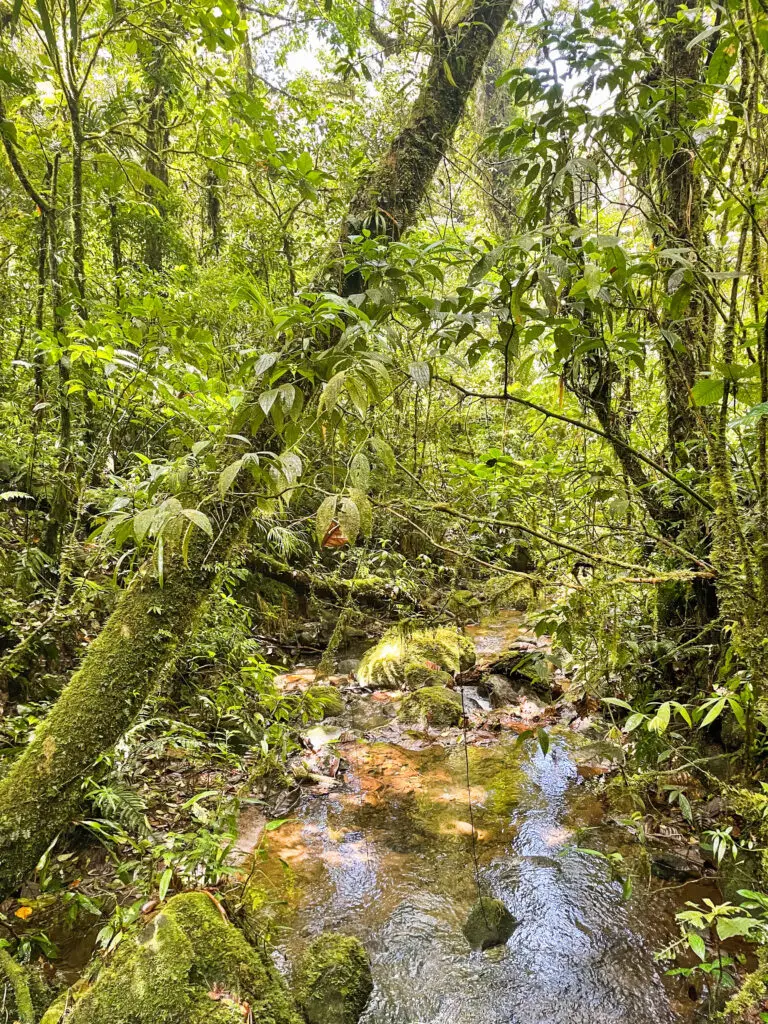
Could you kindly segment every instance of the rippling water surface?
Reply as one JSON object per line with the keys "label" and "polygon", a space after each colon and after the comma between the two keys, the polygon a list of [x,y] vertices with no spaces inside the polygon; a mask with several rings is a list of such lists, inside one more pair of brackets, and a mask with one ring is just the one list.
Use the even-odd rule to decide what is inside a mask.
{"label": "rippling water surface", "polygon": [[360,936],[373,960],[375,987],[363,1024],[668,1024],[685,1019],[674,1013],[652,953],[672,937],[672,907],[644,894],[624,903],[620,884],[610,878],[605,862],[579,849],[573,831],[601,824],[602,807],[579,782],[573,751],[580,740],[565,733],[554,739],[547,756],[534,743],[469,748],[471,793],[475,816],[479,880],[482,890],[502,899],[521,923],[505,947],[484,953],[470,952],[461,928],[476,893],[463,747],[432,746],[416,752],[391,743],[346,743],[338,750],[351,764],[342,789],[325,796],[307,796],[294,821],[271,835],[271,849],[291,868],[293,917],[285,951],[291,956],[314,934],[333,928]]}

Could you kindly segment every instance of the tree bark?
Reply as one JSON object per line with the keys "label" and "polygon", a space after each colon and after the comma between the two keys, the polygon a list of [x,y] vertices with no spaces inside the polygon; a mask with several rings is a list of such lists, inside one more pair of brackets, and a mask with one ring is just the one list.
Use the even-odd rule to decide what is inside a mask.
{"label": "tree bark", "polygon": [[[247,494],[222,512],[215,543],[192,544],[187,568],[176,558],[167,566],[163,585],[147,570],[121,595],[115,610],[33,740],[0,783],[0,896],[14,890],[33,870],[39,858],[60,831],[68,826],[78,806],[82,780],[98,757],[121,737],[154,687],[158,674],[172,659],[176,643],[189,632],[212,587],[214,576],[210,566],[225,559],[256,503],[256,496]],[[446,31],[439,40],[424,85],[404,128],[396,136],[377,170],[355,195],[335,256],[344,255],[353,226],[375,219],[389,238],[397,238],[413,223],[434,171],[449,144],[484,61],[508,14],[512,0],[476,0],[460,25]],[[354,282],[342,277],[342,291],[348,295]]]}

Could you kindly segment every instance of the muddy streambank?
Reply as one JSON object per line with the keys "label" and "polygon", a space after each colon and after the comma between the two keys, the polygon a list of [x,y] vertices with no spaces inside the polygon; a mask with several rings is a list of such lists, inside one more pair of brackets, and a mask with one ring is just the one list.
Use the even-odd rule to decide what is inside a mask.
{"label": "muddy streambank", "polygon": [[[631,864],[633,842],[603,793],[614,768],[616,751],[600,739],[601,727],[573,709],[557,711],[529,690],[519,693],[516,701],[495,709],[475,686],[462,687],[467,727],[438,729],[403,726],[395,717],[402,693],[361,689],[351,675],[331,679],[345,700],[346,712],[307,731],[301,765],[306,779],[293,803],[280,810],[286,822],[266,832],[255,810],[243,813],[240,855],[280,909],[272,933],[281,961],[293,962],[312,937],[325,930],[341,930],[362,939],[373,963],[374,991],[362,1020],[366,1024],[669,1024],[696,1019],[697,993],[681,980],[666,978],[654,955],[679,937],[674,915],[686,900],[717,893],[696,883],[661,885],[646,873],[627,898],[623,883],[599,852],[624,848]],[[520,924],[505,946],[483,953],[471,952],[461,928],[478,893],[501,898]],[[524,634],[520,615],[511,613],[471,630],[481,666],[495,661],[513,643],[537,642]],[[280,678],[288,689],[311,685],[314,671],[305,667]],[[541,725],[547,725],[548,751],[533,737],[517,737]]]}

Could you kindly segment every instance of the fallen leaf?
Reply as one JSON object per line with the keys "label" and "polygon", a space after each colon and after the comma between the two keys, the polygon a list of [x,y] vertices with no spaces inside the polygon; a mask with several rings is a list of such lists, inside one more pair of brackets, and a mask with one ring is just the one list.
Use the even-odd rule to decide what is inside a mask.
{"label": "fallen leaf", "polygon": [[32,916],[33,912],[32,908],[28,906],[23,906],[15,911],[15,916],[20,919],[26,921]]}

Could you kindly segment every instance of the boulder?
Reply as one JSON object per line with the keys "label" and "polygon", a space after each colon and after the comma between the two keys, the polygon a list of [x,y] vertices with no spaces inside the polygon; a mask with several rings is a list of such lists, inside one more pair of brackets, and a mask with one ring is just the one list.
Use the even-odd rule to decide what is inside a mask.
{"label": "boulder", "polygon": [[451,686],[453,679],[450,674],[442,669],[434,667],[426,662],[414,659],[406,663],[403,674],[405,687],[410,690],[414,690],[429,686]]}
{"label": "boulder", "polygon": [[190,892],[173,897],[134,940],[125,941],[93,984],[74,986],[63,1000],[56,1000],[43,1017],[45,1024],[143,1024],[239,1024],[250,1016],[261,1024],[302,1024],[301,1016],[274,965],[247,942],[241,932],[226,920],[217,902],[205,892]]}
{"label": "boulder", "polygon": [[455,726],[460,723],[462,715],[461,696],[443,686],[426,686],[411,693],[402,701],[398,714],[399,719],[405,723],[441,728]]}
{"label": "boulder", "polygon": [[489,700],[492,708],[500,708],[517,702],[519,695],[513,684],[504,676],[496,673],[492,673],[483,678],[478,687],[478,692]]}
{"label": "boulder", "polygon": [[471,909],[463,929],[464,934],[473,950],[484,950],[505,944],[520,924],[509,911],[501,900],[489,897],[480,897]]}
{"label": "boulder", "polygon": [[401,626],[388,631],[376,645],[365,653],[356,671],[357,680],[363,685],[384,689],[395,689],[407,686],[406,669],[409,665],[413,675],[416,664],[425,670],[441,671],[452,675],[471,668],[475,661],[475,648],[471,639],[453,627],[409,631]]}
{"label": "boulder", "polygon": [[310,1024],[356,1024],[363,1012],[373,987],[370,962],[363,946],[356,938],[336,933],[324,933],[309,945],[295,973],[295,991],[297,1000]]}

